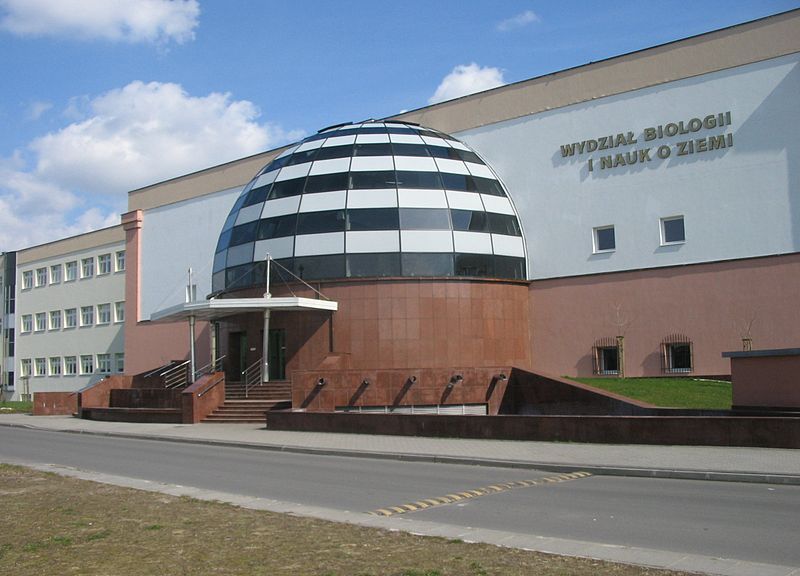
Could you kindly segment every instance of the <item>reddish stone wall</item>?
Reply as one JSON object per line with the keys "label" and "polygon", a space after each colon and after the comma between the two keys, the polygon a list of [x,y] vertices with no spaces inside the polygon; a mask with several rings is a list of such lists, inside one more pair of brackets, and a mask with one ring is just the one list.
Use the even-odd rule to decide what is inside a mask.
{"label": "reddish stone wall", "polygon": [[[292,408],[316,412],[333,412],[336,407],[434,405],[488,404],[488,414],[497,414],[506,389],[507,379],[496,378],[499,374],[511,375],[510,365],[502,367],[441,369],[417,368],[394,370],[329,370],[297,371],[292,374]],[[324,379],[325,385],[319,386],[319,379]],[[454,380],[455,375],[461,375],[461,380]]]}
{"label": "reddish stone wall", "polygon": [[110,394],[112,389],[131,389],[133,382],[133,377],[115,375],[104,379],[98,382],[94,385],[83,390],[78,393],[79,408],[100,407],[106,408],[110,406]]}
{"label": "reddish stone wall", "polygon": [[225,378],[224,373],[212,373],[204,376],[182,391],[182,423],[187,424],[199,423],[225,401]]}
{"label": "reddish stone wall", "polygon": [[731,357],[733,397],[732,405],[737,408],[751,407],[788,408],[800,409],[800,350],[793,355],[779,355],[740,357]]}
{"label": "reddish stone wall", "polygon": [[33,395],[33,416],[56,415],[70,415],[78,412],[78,392],[35,392]]}
{"label": "reddish stone wall", "polygon": [[625,376],[662,376],[660,346],[662,338],[672,333],[684,333],[693,343],[694,369],[692,373],[697,375],[730,374],[730,362],[720,356],[723,351],[740,349],[750,321],[753,346],[759,348],[786,348],[798,345],[798,328],[800,321],[798,282],[800,275],[800,254],[627,272],[537,281],[531,285],[530,296],[533,363],[534,370],[559,375],[591,376],[593,370],[592,345],[600,337],[625,336]]}

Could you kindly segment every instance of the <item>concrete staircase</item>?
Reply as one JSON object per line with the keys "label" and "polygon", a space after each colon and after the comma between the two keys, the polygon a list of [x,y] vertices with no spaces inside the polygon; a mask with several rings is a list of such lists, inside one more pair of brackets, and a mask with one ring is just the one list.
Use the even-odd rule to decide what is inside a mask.
{"label": "concrete staircase", "polygon": [[291,385],[289,381],[274,381],[251,388],[245,397],[245,384],[236,382],[226,383],[226,398],[224,403],[207,417],[203,422],[216,423],[265,423],[265,413],[272,410],[291,409]]}

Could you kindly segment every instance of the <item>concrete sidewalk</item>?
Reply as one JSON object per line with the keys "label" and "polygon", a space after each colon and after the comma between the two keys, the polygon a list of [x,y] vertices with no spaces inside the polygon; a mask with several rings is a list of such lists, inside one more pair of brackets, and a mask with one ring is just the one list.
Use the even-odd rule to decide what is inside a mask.
{"label": "concrete sidewalk", "polygon": [[562,472],[581,470],[596,474],[750,482],[800,485],[800,450],[759,448],[589,444],[461,439],[274,431],[257,424],[146,424],[90,421],[67,416],[33,416],[22,414],[0,414],[0,426],[28,427],[45,430],[221,445],[241,446],[258,449],[390,459],[401,459],[528,468]]}

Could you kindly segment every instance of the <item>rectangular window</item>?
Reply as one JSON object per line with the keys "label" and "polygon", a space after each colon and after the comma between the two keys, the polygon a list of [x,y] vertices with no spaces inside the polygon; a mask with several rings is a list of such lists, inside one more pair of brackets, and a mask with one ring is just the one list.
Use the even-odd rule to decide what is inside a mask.
{"label": "rectangular window", "polygon": [[116,353],[115,356],[115,362],[116,372],[119,373],[123,373],[124,371],[124,354],[122,353]]}
{"label": "rectangular window", "polygon": [[50,330],[60,330],[62,326],[62,313],[60,310],[50,311]]}
{"label": "rectangular window", "polygon": [[94,364],[92,355],[80,355],[80,374],[92,374],[94,371]]}
{"label": "rectangular window", "polygon": [[687,373],[692,371],[692,356],[691,343],[687,342],[674,342],[664,344],[664,355],[666,370],[669,373]]}
{"label": "rectangular window", "polygon": [[662,218],[661,221],[661,245],[679,244],[685,242],[685,237],[684,216],[674,216],[676,217]]}
{"label": "rectangular window", "polygon": [[111,373],[111,355],[106,353],[107,354],[97,354],[97,368],[100,373],[108,374]]}
{"label": "rectangular window", "polygon": [[22,378],[31,376],[32,372],[32,363],[31,359],[22,359],[20,362],[20,375]]}
{"label": "rectangular window", "polygon": [[111,254],[102,254],[97,257],[98,269],[98,275],[104,275],[111,273],[112,260],[111,262]]}
{"label": "rectangular window", "polygon": [[94,323],[94,306],[85,306],[81,308],[81,326],[92,326]]}
{"label": "rectangular window", "polygon": [[77,360],[75,356],[64,356],[64,375],[77,375]]}
{"label": "rectangular window", "polygon": [[29,333],[33,331],[33,316],[29,314],[25,314],[27,315],[22,315],[21,320],[21,333]]}
{"label": "rectangular window", "polygon": [[48,268],[45,267],[36,269],[36,286],[38,287],[47,285],[47,269]]}
{"label": "rectangular window", "polygon": [[47,359],[42,357],[39,358],[35,358],[35,362],[34,366],[35,370],[34,376],[47,376]]}
{"label": "rectangular window", "polygon": [[50,357],[49,361],[50,367],[50,376],[60,376],[62,373],[62,363],[60,357]]}
{"label": "rectangular window", "polygon": [[75,328],[77,324],[77,311],[75,308],[71,308],[64,311],[64,328]]}
{"label": "rectangular window", "polygon": [[615,250],[615,233],[614,226],[605,226],[601,227],[593,228],[593,252],[596,253],[610,252]]}
{"label": "rectangular window", "polygon": [[81,278],[89,278],[94,276],[94,257],[89,257],[81,260]]}
{"label": "rectangular window", "polygon": [[62,280],[62,268],[61,264],[59,264],[50,266],[50,284],[59,284]]}
{"label": "rectangular window", "polygon": [[115,302],[115,322],[124,322],[125,318],[125,302],[124,301],[120,302]]}
{"label": "rectangular window", "polygon": [[111,324],[111,305],[107,303],[97,305],[97,324]]}
{"label": "rectangular window", "polygon": [[27,271],[23,271],[22,276],[22,289],[29,289],[33,287],[33,271],[29,270]]}
{"label": "rectangular window", "polygon": [[124,250],[116,252],[116,272],[124,271],[126,266],[125,259],[125,254],[126,254]]}
{"label": "rectangular window", "polygon": [[65,280],[69,282],[70,281],[75,281],[77,278],[77,261],[70,261],[65,264]]}
{"label": "rectangular window", "polygon": [[35,329],[37,332],[46,330],[47,326],[47,315],[44,311],[40,313],[36,313],[35,318]]}

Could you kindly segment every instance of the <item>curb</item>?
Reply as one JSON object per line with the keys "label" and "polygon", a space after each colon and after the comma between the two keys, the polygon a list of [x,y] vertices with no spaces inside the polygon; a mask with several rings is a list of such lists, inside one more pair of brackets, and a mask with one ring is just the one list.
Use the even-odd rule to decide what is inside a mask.
{"label": "curb", "polygon": [[409,453],[362,451],[332,448],[321,448],[274,444],[264,444],[206,439],[178,438],[146,434],[134,434],[100,431],[72,430],[60,430],[15,423],[0,423],[1,426],[30,429],[54,432],[180,443],[222,447],[234,447],[256,450],[327,456],[340,456],[381,460],[387,460],[479,466],[518,469],[534,469],[548,472],[567,473],[582,471],[597,476],[610,476],[667,479],[753,483],[780,485],[800,485],[800,475],[787,474],[713,471],[709,470],[664,469],[568,464],[541,462]]}

